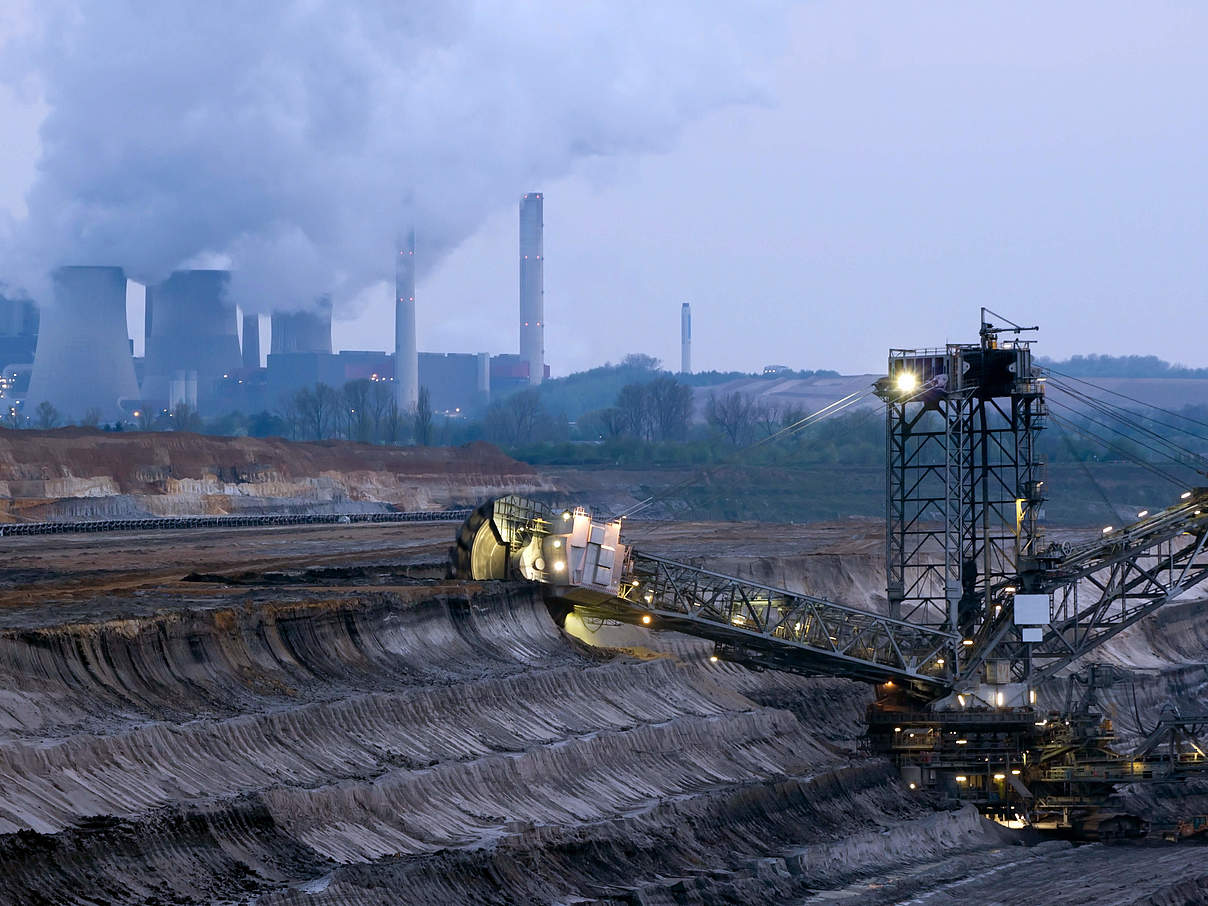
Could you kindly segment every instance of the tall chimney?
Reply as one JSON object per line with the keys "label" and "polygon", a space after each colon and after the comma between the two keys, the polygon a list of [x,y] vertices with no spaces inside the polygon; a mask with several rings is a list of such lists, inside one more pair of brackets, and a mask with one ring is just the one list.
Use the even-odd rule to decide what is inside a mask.
{"label": "tall chimney", "polygon": [[260,369],[260,333],[259,316],[254,313],[244,313],[242,321],[243,326],[242,333],[242,352],[243,368],[248,369]]}
{"label": "tall chimney", "polygon": [[543,279],[543,195],[539,193],[527,193],[521,197],[519,213],[519,234],[520,270],[519,290],[520,312],[520,360],[527,364],[530,385],[538,385],[543,381],[545,367],[544,350]]}
{"label": "tall chimney", "polygon": [[398,254],[396,258],[395,337],[395,399],[399,410],[406,412],[417,408],[419,387],[415,308],[415,263],[414,258],[415,234],[412,228],[398,241]]}
{"label": "tall chimney", "polygon": [[691,374],[691,308],[689,302],[683,302],[681,310],[681,366],[680,373],[685,374]]}
{"label": "tall chimney", "polygon": [[102,422],[126,417],[119,403],[126,400],[133,405],[139,398],[126,322],[126,277],[120,267],[69,266],[56,269],[53,274],[54,304],[43,307],[36,354],[29,391],[25,398],[24,414],[32,416],[41,401],[52,403],[66,418],[79,418],[93,408],[99,411]]}

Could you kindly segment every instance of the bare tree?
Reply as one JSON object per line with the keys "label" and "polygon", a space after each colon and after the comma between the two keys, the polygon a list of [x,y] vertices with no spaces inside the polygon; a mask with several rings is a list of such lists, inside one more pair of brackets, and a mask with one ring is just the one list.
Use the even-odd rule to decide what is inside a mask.
{"label": "bare tree", "polygon": [[711,391],[707,399],[705,410],[706,422],[724,433],[733,445],[739,445],[748,439],[752,429],[755,412],[755,405],[751,397],[736,391],[719,396]]}
{"label": "bare tree", "polygon": [[301,436],[316,440],[323,440],[331,434],[340,404],[339,394],[331,387],[321,382],[315,384],[313,388],[304,388],[295,393],[292,399],[292,408],[296,413]]}
{"label": "bare tree", "polygon": [[660,369],[662,364],[660,359],[646,354],[638,353],[630,353],[625,356],[620,364],[624,367],[627,367],[656,372]]}
{"label": "bare tree", "polygon": [[392,396],[382,419],[382,436],[386,444],[396,444],[404,442],[408,439],[411,425],[411,418],[398,405]]}
{"label": "bare tree", "polygon": [[96,428],[100,425],[101,417],[101,410],[95,407],[90,407],[85,413],[80,422],[83,427]]}
{"label": "bare tree", "polygon": [[647,385],[647,397],[656,437],[661,440],[682,440],[686,438],[693,409],[693,390],[667,374],[656,378]]}
{"label": "bare tree", "polygon": [[4,415],[3,422],[5,426],[11,429],[18,429],[22,427],[24,420],[15,406],[6,406],[4,409]]}
{"label": "bare tree", "polygon": [[53,428],[60,424],[61,420],[61,412],[48,401],[43,401],[37,407],[35,411],[35,424],[38,428],[47,429]]}
{"label": "bare tree", "polygon": [[418,398],[416,406],[412,413],[412,422],[413,436],[416,444],[423,446],[429,445],[431,441],[433,416],[429,391],[426,386],[420,386],[418,394]]}
{"label": "bare tree", "polygon": [[342,418],[345,436],[349,439],[364,442],[372,441],[373,422],[369,408],[370,390],[371,383],[367,378],[348,382],[344,385],[342,393]]}
{"label": "bare tree", "polygon": [[495,442],[511,445],[530,443],[543,438],[539,436],[550,432],[540,430],[549,427],[550,420],[544,408],[539,391],[531,389],[512,394],[504,399],[495,401],[488,409],[485,421],[485,430],[488,438]]}
{"label": "bare tree", "polygon": [[654,423],[648,385],[633,383],[624,386],[618,395],[616,405],[625,432],[640,439],[649,440],[653,437]]}
{"label": "bare tree", "polygon": [[612,439],[620,436],[624,433],[625,427],[620,410],[615,407],[608,407],[603,409],[594,410],[583,414],[577,421],[578,430],[586,437],[605,439]]}
{"label": "bare tree", "polygon": [[388,414],[394,404],[392,387],[384,381],[374,381],[370,383],[368,398],[365,404],[372,431],[372,437],[375,442],[393,442],[393,436],[386,437],[386,423]]}
{"label": "bare tree", "polygon": [[186,403],[182,401],[177,403],[170,414],[172,430],[177,431],[197,432],[201,430],[202,420],[198,412]]}
{"label": "bare tree", "polygon": [[155,419],[155,413],[148,407],[144,407],[134,411],[135,424],[140,431],[149,431],[153,430]]}

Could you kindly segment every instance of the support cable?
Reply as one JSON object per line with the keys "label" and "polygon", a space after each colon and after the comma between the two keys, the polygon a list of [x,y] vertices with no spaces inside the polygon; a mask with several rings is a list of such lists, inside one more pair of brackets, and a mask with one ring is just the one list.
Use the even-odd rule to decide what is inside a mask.
{"label": "support cable", "polygon": [[1095,477],[1084,460],[1079,458],[1068,433],[1062,424],[1054,423],[1072,458],[1081,467],[1087,478],[1100,496],[1113,518],[1119,518],[1120,512],[1116,506],[1112,503],[1101,484]]}
{"label": "support cable", "polygon": [[1055,422],[1089,440],[1117,453],[1126,460],[1146,469],[1155,475],[1177,487],[1186,487],[1186,482],[1169,474],[1146,460],[1137,457],[1132,453],[1093,433],[1055,414],[1050,414],[1050,418]]}
{"label": "support cable", "polygon": [[[1196,468],[1190,465],[1183,459],[1175,457],[1169,452],[1153,446],[1140,439],[1130,436],[1121,430],[1087,415],[1076,408],[1068,404],[1052,400],[1047,400],[1050,404],[1069,410],[1072,414],[1100,427],[1112,434],[1119,435],[1120,439],[1128,441],[1149,451],[1157,456],[1157,461],[1179,466],[1198,472]],[[1123,448],[1111,444],[1116,451],[1139,463],[1146,461],[1125,452]],[[1102,441],[1107,445],[1108,441]]]}
{"label": "support cable", "polygon": [[1199,426],[1208,429],[1208,423],[1143,401],[1131,396],[1101,386],[1077,377],[1059,371],[1047,366],[1042,366],[1042,370],[1050,374],[1054,374],[1111,395],[1119,397],[1146,408],[1152,409]]}
{"label": "support cable", "polygon": [[718,463],[689,477],[657,494],[648,497],[617,514],[613,518],[623,518],[630,517],[648,507],[708,478],[720,469],[734,464],[737,458],[767,444],[799,433],[812,425],[838,414],[860,403],[875,394],[875,390],[871,388],[863,391],[857,391],[831,403],[816,412],[807,415],[769,435],[735,450],[728,461]]}
{"label": "support cable", "polygon": [[[1208,466],[1208,457],[1190,448],[1177,443],[1137,422],[1128,411],[1096,399],[1061,382],[1050,381],[1051,385],[1076,400],[1083,403],[1096,412],[1110,419],[1114,418],[1134,429],[1151,437],[1180,455],[1198,460],[1203,466]],[[1104,426],[1137,443],[1142,442],[1120,430]]]}

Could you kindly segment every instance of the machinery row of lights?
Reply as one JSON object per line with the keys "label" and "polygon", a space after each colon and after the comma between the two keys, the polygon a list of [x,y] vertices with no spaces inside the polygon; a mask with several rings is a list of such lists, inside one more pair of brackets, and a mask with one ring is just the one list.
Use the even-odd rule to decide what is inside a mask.
{"label": "machinery row of lights", "polygon": [[[1180,496],[1180,500],[1184,501],[1188,500],[1193,496],[1193,492],[1189,490],[1184,492]],[[1107,525],[1102,530],[1102,534],[1106,535],[1111,533],[1117,529],[1112,525]],[[1147,509],[1143,509],[1137,513],[1137,518],[1140,519],[1147,517],[1151,512]],[[1197,509],[1192,516],[1201,516],[1202,510]]]}

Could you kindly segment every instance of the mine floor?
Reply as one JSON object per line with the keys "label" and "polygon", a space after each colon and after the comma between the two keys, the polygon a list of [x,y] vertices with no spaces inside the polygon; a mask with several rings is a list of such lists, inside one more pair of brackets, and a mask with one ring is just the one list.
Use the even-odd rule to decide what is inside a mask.
{"label": "mine floor", "polygon": [[[693,639],[601,626],[578,640],[559,630],[536,589],[524,585],[455,583],[442,577],[453,526],[352,525],[5,539],[0,600],[0,903],[178,904],[623,903],[1208,903],[1208,849],[1193,845],[1034,845],[963,808],[951,809],[905,790],[888,764],[867,752],[862,741],[869,689],[847,681],[754,672],[708,661],[709,647]],[[828,593],[876,598],[878,540],[871,520],[815,526],[634,524],[631,535],[653,553],[697,557],[769,580],[814,584]]]}

